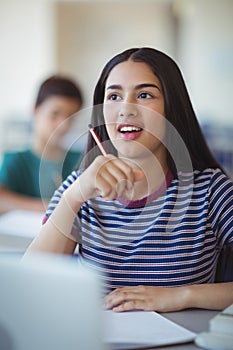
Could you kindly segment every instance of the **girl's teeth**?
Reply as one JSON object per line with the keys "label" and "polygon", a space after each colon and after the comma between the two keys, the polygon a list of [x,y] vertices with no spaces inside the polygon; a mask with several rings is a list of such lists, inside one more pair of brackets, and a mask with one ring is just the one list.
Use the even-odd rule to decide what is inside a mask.
{"label": "girl's teeth", "polygon": [[120,127],[120,132],[137,132],[141,130],[142,129],[134,126],[125,126],[121,128]]}

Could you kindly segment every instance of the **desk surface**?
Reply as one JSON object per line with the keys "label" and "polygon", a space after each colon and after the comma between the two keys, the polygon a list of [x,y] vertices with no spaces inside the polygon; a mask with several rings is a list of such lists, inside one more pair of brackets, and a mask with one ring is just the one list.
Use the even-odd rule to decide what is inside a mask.
{"label": "desk surface", "polygon": [[[209,326],[209,320],[216,315],[219,311],[213,311],[198,309],[192,309],[178,312],[166,313],[162,313],[163,316],[172,321],[196,333],[208,330]],[[167,349],[172,350],[194,350],[201,349],[200,347],[196,346],[194,342],[191,343],[169,346],[151,348],[151,350],[163,350]]]}
{"label": "desk surface", "polygon": [[14,210],[7,213],[0,215],[0,252],[19,252],[23,253],[36,235],[39,232],[41,225],[43,214],[39,212],[35,212],[23,210]]}

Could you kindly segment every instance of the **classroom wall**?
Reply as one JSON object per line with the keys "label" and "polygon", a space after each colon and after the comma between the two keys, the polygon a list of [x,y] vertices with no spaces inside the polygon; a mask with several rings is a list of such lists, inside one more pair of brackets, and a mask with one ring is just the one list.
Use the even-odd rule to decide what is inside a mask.
{"label": "classroom wall", "polygon": [[232,103],[233,79],[233,0],[194,0],[190,1],[182,0],[177,2],[177,15],[179,19],[179,54],[177,58],[185,74],[187,82],[195,109],[200,120],[206,122],[214,122],[218,124],[225,124],[233,127],[233,107]]}
{"label": "classroom wall", "polygon": [[174,56],[175,50],[175,24],[170,1],[109,1],[91,2],[87,1],[65,2],[59,2],[56,4],[57,34],[57,54],[58,66],[61,71],[75,74],[80,80],[85,91],[86,105],[90,106],[92,102],[92,94],[96,82],[105,63],[114,55],[130,47],[152,46],[167,52],[170,55]]}
{"label": "classroom wall", "polygon": [[42,0],[38,1],[30,0],[0,0],[0,46],[1,50],[0,61],[0,75],[1,79],[0,88],[0,120],[7,118],[11,115],[22,116],[29,112],[37,85],[40,80],[56,68],[55,46],[56,40],[54,30],[54,12],[53,3],[48,0]]}

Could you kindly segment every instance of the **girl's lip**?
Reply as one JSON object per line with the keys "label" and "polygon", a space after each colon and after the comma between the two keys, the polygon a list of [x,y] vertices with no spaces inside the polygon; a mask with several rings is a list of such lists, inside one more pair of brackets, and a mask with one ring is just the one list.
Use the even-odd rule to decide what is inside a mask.
{"label": "girl's lip", "polygon": [[[126,124],[120,124],[117,129],[121,139],[126,140],[134,140],[140,136],[143,131],[143,129],[141,125],[128,123]],[[138,131],[124,132],[119,131],[124,127],[135,127],[141,130]]]}

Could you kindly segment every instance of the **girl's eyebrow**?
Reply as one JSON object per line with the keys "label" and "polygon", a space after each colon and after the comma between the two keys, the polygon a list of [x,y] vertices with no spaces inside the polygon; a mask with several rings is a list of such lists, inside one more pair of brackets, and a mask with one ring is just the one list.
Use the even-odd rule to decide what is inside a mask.
{"label": "girl's eyebrow", "polygon": [[136,86],[137,91],[139,89],[141,89],[151,87],[158,89],[160,92],[160,89],[158,85],[151,83],[143,83]]}
{"label": "girl's eyebrow", "polygon": [[[161,90],[158,85],[151,83],[141,83],[143,84],[139,84],[135,86],[135,90],[139,90],[145,88],[152,87],[158,89],[160,92]],[[123,90],[122,86],[120,85],[114,84],[109,86],[108,85],[107,90],[115,89],[113,90]]]}

